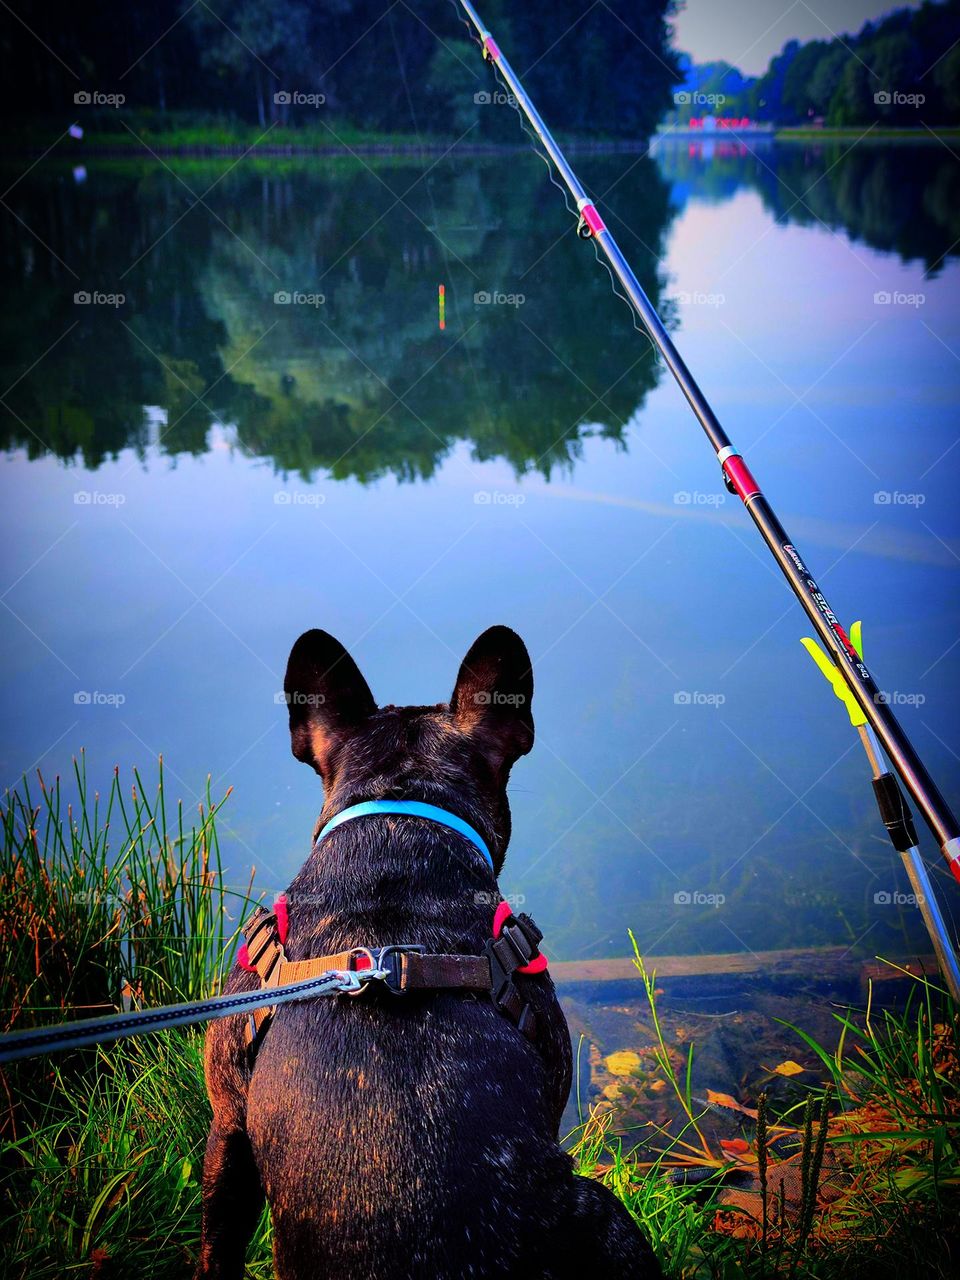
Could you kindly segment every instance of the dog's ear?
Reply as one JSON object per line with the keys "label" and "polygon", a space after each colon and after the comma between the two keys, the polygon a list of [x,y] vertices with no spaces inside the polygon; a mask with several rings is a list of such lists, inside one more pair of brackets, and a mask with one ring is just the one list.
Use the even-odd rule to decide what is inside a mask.
{"label": "dog's ear", "polygon": [[327,774],[332,753],[376,708],[371,692],[357,665],[340,642],[323,630],[311,630],[300,636],[292,648],[287,666],[284,685],[289,714],[292,752],[297,759],[309,764],[323,777]]}
{"label": "dog's ear", "polygon": [[524,643],[516,633],[504,626],[493,626],[480,635],[471,647],[461,665],[449,708],[458,728],[473,739],[485,754],[496,772],[509,768],[518,757],[530,751],[534,740],[534,724],[532,716],[533,679],[530,659]]}

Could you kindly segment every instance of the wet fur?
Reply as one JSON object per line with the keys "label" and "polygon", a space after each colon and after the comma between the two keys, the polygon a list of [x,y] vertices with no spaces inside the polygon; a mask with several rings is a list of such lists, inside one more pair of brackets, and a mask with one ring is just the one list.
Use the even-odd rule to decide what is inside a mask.
{"label": "wet fur", "polygon": [[[571,1044],[550,978],[518,978],[537,1013],[539,1042],[531,1045],[484,996],[464,993],[392,995],[385,990],[283,1006],[278,1011],[249,1070],[239,1017],[212,1023],[207,1040],[206,1075],[214,1115],[204,1164],[203,1225],[197,1280],[241,1280],[245,1248],[266,1196],[274,1222],[275,1264],[279,1280],[457,1280],[467,1277],[654,1277],[660,1274],[648,1245],[616,1197],[594,1182],[575,1176],[556,1139],[571,1080]],[[399,797],[435,803],[465,818],[486,838],[499,872],[511,829],[505,789],[511,764],[533,744],[532,681],[523,642],[505,628],[491,628],[467,654],[450,706],[376,709],[352,658],[325,632],[307,632],[291,653],[286,691],[323,695],[317,707],[290,704],[293,753],[313,765],[325,780],[325,804],[318,823],[360,799]],[[499,896],[493,871],[469,842],[437,824],[403,816],[347,822],[312,852],[289,888],[290,960],[339,951],[357,943],[423,942],[429,951],[481,953]],[[255,988],[257,977],[235,967],[226,990]],[[524,701],[496,704],[498,691]]]}

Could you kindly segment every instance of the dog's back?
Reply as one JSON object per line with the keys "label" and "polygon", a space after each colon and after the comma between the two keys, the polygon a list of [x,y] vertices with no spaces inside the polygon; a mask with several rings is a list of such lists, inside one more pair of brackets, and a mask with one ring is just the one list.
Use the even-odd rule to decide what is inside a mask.
{"label": "dog's back", "polygon": [[[273,1219],[277,1273],[281,1280],[456,1280],[466,1277],[654,1276],[658,1273],[648,1246],[621,1204],[598,1183],[576,1176],[556,1137],[572,1074],[570,1036],[549,977],[518,975],[515,983],[534,1014],[532,1039],[499,1010],[488,992],[473,990],[392,992],[372,983],[359,994],[279,1006],[250,1059],[239,1018],[213,1024],[207,1039],[207,1081],[215,1113],[204,1165],[204,1230],[197,1277],[241,1280],[244,1250],[265,1193]],[[377,709],[357,667],[338,643],[321,631],[308,633],[293,647],[286,681],[294,754],[316,767],[326,786],[321,823],[361,801],[391,796],[438,805],[471,824],[492,853],[493,867],[461,833],[421,817],[373,815],[340,826],[318,843],[288,891],[287,960],[297,961],[357,948],[419,943],[431,954],[481,957],[492,932],[497,883],[510,828],[505,786],[511,764],[533,744],[532,679],[527,652],[515,633],[493,627],[474,644],[463,664],[449,706]],[[227,990],[251,990],[260,979],[237,967]]]}
{"label": "dog's back", "polygon": [[[551,1071],[539,1046],[523,1037],[486,997],[465,992],[393,994],[373,984],[356,997],[281,1006],[257,1054],[248,1092],[247,1129],[274,1219],[279,1276],[352,1274],[378,1280],[401,1275],[462,1277],[467,1254],[478,1275],[497,1275],[503,1260],[528,1253],[542,1230],[545,1167],[553,1164],[552,1181],[565,1161],[552,1141],[569,1085],[568,1060]],[[496,886],[492,873],[455,835],[409,818],[398,818],[374,835],[369,826],[344,826],[325,841],[322,859],[310,864],[290,887],[289,959],[334,953],[360,940],[374,947],[400,941],[425,943],[429,952],[480,954],[490,932]],[[527,979],[525,989],[536,1003],[547,1045],[559,1014],[549,979]],[[561,1024],[562,1048],[569,1052],[569,1037]]]}

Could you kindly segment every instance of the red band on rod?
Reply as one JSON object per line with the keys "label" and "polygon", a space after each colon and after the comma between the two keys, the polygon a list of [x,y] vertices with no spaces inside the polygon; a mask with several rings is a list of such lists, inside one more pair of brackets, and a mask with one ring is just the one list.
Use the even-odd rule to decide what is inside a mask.
{"label": "red band on rod", "polygon": [[856,661],[860,661],[860,656],[857,652],[842,626],[838,622],[833,628],[844,647],[850,656]]}
{"label": "red band on rod", "polygon": [[746,464],[739,455],[730,455],[723,463],[723,469],[738,494],[745,503],[751,497],[759,495],[761,491]]}
{"label": "red band on rod", "polygon": [[593,204],[585,204],[581,211],[582,216],[593,234],[598,234],[606,229],[605,225],[596,208]]}
{"label": "red band on rod", "polygon": [[500,51],[496,43],[491,36],[487,36],[484,41],[484,46],[490,58],[496,60],[500,58]]}

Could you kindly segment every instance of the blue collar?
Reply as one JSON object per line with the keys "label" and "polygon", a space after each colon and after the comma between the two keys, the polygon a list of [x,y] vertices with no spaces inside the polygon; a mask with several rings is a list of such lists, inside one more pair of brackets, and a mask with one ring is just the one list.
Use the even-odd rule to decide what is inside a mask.
{"label": "blue collar", "polygon": [[473,844],[483,855],[493,870],[493,860],[486,843],[473,827],[452,813],[433,805],[413,800],[371,800],[352,805],[336,814],[320,830],[314,845],[319,843],[338,826],[354,819],[377,814],[410,815],[428,819],[455,831]]}

